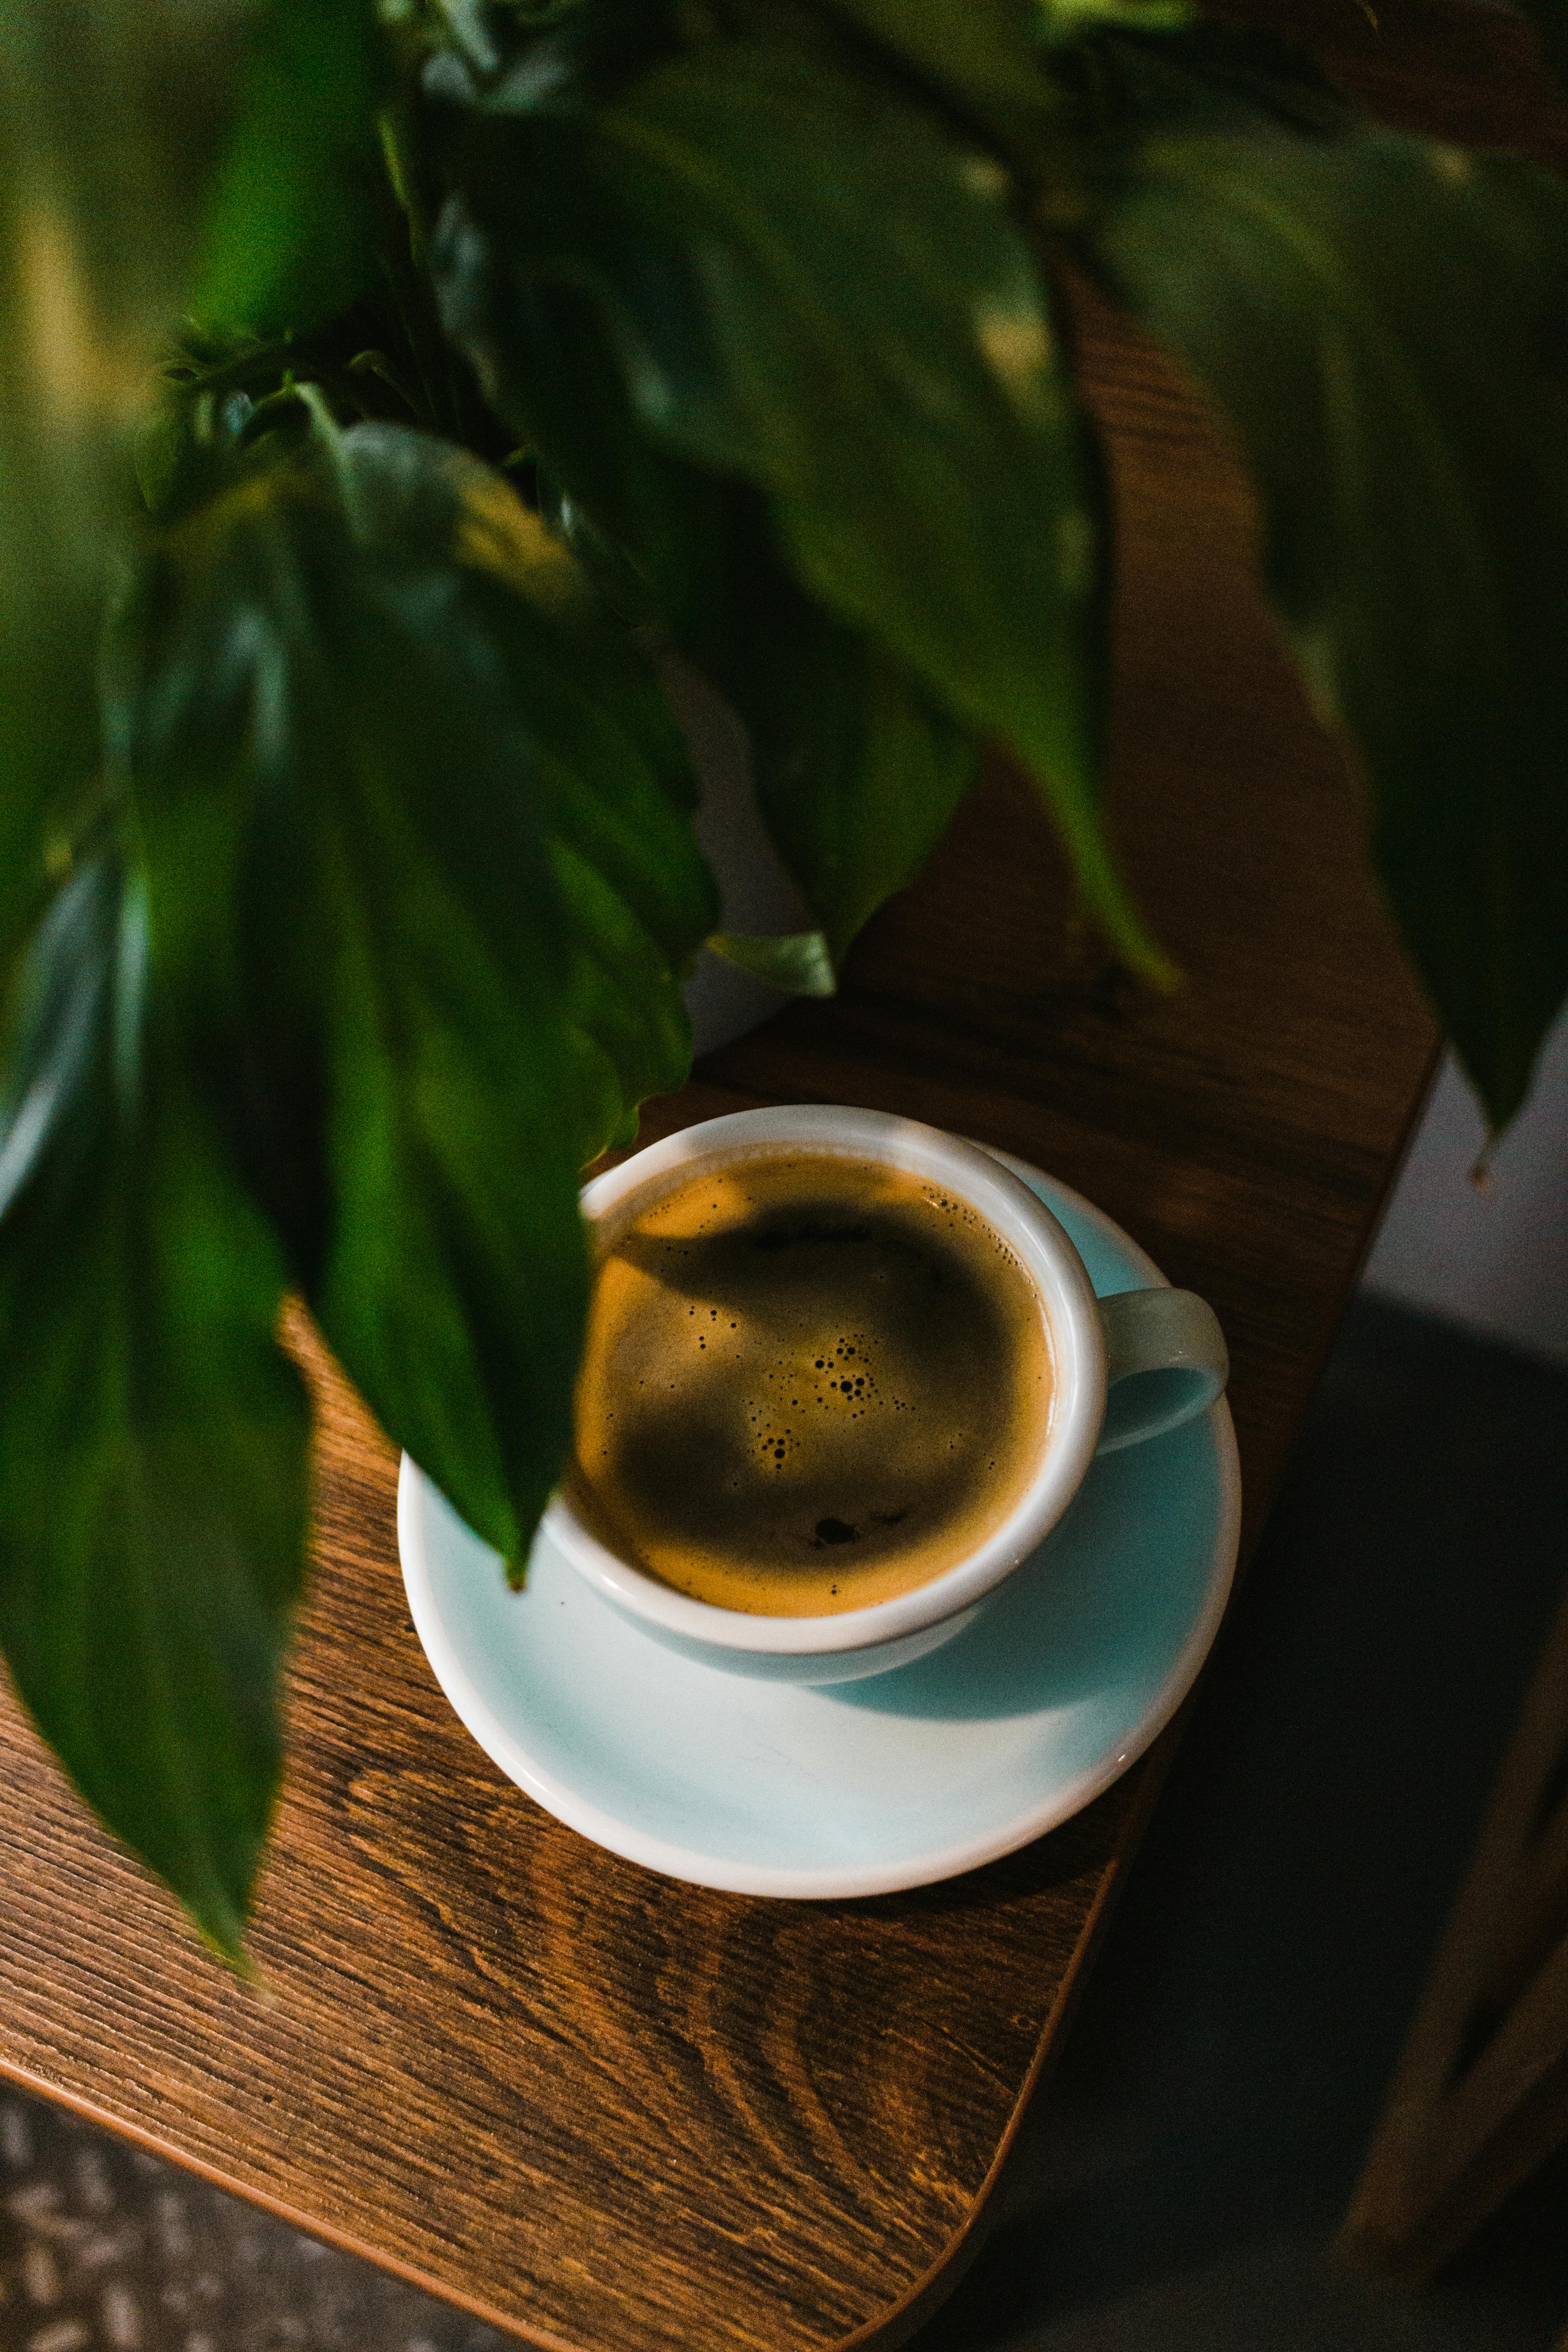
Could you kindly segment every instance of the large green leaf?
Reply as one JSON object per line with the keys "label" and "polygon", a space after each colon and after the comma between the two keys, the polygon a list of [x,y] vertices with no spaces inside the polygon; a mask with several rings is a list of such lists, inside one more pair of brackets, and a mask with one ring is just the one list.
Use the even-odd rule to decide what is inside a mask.
{"label": "large green leaf", "polygon": [[575,1187],[583,1161],[626,1133],[641,1093],[679,1081],[690,1051],[678,976],[715,918],[713,892],[689,829],[693,783],[651,680],[623,646],[588,625],[569,558],[479,462],[395,427],[368,426],[284,444],[214,506],[172,533],[140,607],[124,688],[158,937],[206,1084],[251,1178],[289,1238],[294,1265],[330,1341],[384,1424],[496,1548],[519,1559],[564,1454],[587,1278]]}
{"label": "large green leaf", "polygon": [[204,250],[192,308],[204,325],[225,329],[243,327],[265,337],[310,329],[348,302],[372,276],[381,163],[375,114],[384,85],[374,0],[259,0],[252,48],[233,128],[206,208]]}
{"label": "large green leaf", "polygon": [[542,484],[551,518],[603,593],[630,624],[663,624],[682,640],[692,628],[707,628],[723,584],[723,551],[731,484],[677,456],[646,434],[599,309],[588,292],[566,279],[510,268],[497,247],[458,204],[447,207],[436,260],[443,318],[452,337],[475,356],[489,394],[542,462]]}
{"label": "large green leaf", "polygon": [[1190,0],[1036,0],[1036,11],[1043,39],[1049,45],[1065,45],[1108,26],[1132,32],[1163,34],[1184,29],[1194,22],[1195,11]]}
{"label": "large green leaf", "polygon": [[1361,748],[1370,786],[1376,858],[1400,924],[1441,1014],[1499,1123],[1521,1101],[1540,1039],[1568,987],[1568,413],[1550,354],[1560,350],[1568,288],[1568,191],[1547,173],[1371,130],[1325,142],[1286,135],[1145,137],[1121,163],[1094,235],[1095,250],[1146,323],[1184,355],[1234,425],[1265,502],[1268,579],[1310,683]]}
{"label": "large green leaf", "polygon": [[[451,143],[466,205],[451,211],[435,258],[450,323],[521,429],[547,437],[560,357],[585,313],[603,330],[645,434],[697,468],[746,478],[765,493],[779,545],[811,597],[875,641],[964,727],[1002,735],[1040,782],[1087,899],[1131,962],[1164,972],[1119,877],[1097,808],[1106,697],[1104,520],[1096,451],[1067,382],[1057,322],[997,164],[890,85],[861,79],[812,47],[759,37],[712,42],[644,76],[614,102],[593,110],[512,84],[468,111]],[[597,471],[616,471],[606,421]]]}
{"label": "large green leaf", "polygon": [[[663,623],[686,655],[721,688],[746,725],[761,813],[775,846],[814,914],[835,966],[867,917],[919,871],[973,778],[973,740],[868,634],[836,618],[799,589],[779,553],[762,499],[746,485],[723,480],[660,448],[643,435],[594,315],[569,289],[544,289],[515,311],[496,282],[485,242],[470,232],[448,285],[453,310],[496,356],[497,379],[555,470],[546,479],[552,523],[628,620]],[[808,974],[811,993],[822,991],[821,946],[807,959],[773,956],[773,975]],[[498,337],[490,320],[499,299],[507,321]]]}
{"label": "large green leaf", "polygon": [[1250,134],[1279,124],[1306,134],[1333,135],[1352,128],[1357,118],[1348,99],[1329,80],[1312,56],[1264,27],[1231,26],[1198,21],[1163,34],[1152,23],[1141,30],[1089,18],[1055,60],[1057,77],[1074,95],[1083,128],[1094,138],[1110,141],[1113,153],[1137,137],[1238,131]]}
{"label": "large green leaf", "polygon": [[747,724],[754,787],[768,832],[819,926],[835,967],[868,916],[918,874],[972,782],[977,757],[973,740],[868,634],[837,620],[801,591],[779,558],[755,499],[741,491],[730,496],[716,551],[720,570],[712,599],[682,631],[682,646],[717,682]]}
{"label": "large green leaf", "polygon": [[938,85],[971,97],[1014,97],[1026,89],[1039,90],[1048,101],[1049,87],[1040,77],[1035,52],[1036,16],[1033,0],[967,0],[963,6],[952,6],[948,0],[818,0],[825,12],[863,28],[892,55],[905,59]]}
{"label": "large green leaf", "polygon": [[690,824],[699,785],[648,660],[611,620],[570,552],[497,473],[467,452],[392,425],[363,425],[341,436],[336,467],[362,546],[378,559],[398,558],[417,572],[444,553],[455,570],[468,660],[501,675],[506,718],[567,925],[557,956],[575,1084],[561,1105],[577,1168],[635,1131],[637,1104],[684,1081],[691,1038],[678,987],[718,907]]}
{"label": "large green leaf", "polygon": [[1008,152],[1031,156],[1044,152],[1058,108],[1055,89],[1041,70],[1037,52],[1038,20],[1035,0],[815,0],[819,14],[858,29],[890,59],[899,61],[934,96],[955,109],[965,128],[999,142]]}
{"label": "large green leaf", "polygon": [[0,1150],[0,1642],[22,1696],[86,1798],[182,1898],[208,1938],[236,1957],[281,1769],[275,1685],[300,1579],[305,1527],[307,1412],[299,1379],[274,1344],[284,1267],[264,1222],[228,1171],[185,1084],[150,972],[145,895],[139,881],[100,861],[75,875],[43,925],[29,967],[26,1009]]}

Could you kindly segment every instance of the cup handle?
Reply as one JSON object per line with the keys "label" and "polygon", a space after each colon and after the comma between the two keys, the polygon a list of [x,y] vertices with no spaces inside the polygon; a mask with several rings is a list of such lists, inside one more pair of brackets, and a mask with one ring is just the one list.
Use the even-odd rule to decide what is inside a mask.
{"label": "cup handle", "polygon": [[1224,1390],[1228,1377],[1228,1351],[1217,1319],[1207,1303],[1192,1292],[1161,1286],[1132,1290],[1097,1300],[1107,1356],[1108,1401],[1098,1453],[1114,1451],[1170,1430],[1205,1410]]}

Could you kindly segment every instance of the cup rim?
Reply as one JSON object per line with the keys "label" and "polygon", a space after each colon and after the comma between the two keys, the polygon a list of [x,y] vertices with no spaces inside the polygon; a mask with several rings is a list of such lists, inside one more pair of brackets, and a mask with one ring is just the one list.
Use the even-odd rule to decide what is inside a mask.
{"label": "cup rim", "polygon": [[579,1519],[563,1488],[552,1496],[541,1527],[585,1580],[622,1611],[684,1642],[754,1654],[806,1656],[846,1654],[917,1633],[970,1607],[1020,1566],[1059,1522],[1094,1457],[1106,1406],[1105,1353],[1092,1286],[1071,1239],[1051,1212],[1014,1171],[977,1144],[897,1114],[809,1103],[730,1113],[681,1129],[636,1152],[584,1186],[581,1208],[591,1227],[620,1209],[648,1205],[702,1164],[730,1160],[769,1145],[879,1161],[942,1182],[994,1224],[1028,1271],[1045,1308],[1056,1375],[1049,1433],[1038,1472],[1008,1517],[963,1562],[910,1591],[837,1614],[784,1617],[728,1609],[677,1592],[611,1549]]}

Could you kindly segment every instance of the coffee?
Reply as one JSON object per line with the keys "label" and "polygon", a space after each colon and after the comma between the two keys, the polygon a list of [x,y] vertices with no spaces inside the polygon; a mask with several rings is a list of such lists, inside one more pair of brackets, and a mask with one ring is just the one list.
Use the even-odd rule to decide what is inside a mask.
{"label": "coffee", "polygon": [[606,1547],[677,1591],[721,1607],[775,1615],[830,1614],[867,1605],[924,1584],[965,1559],[1010,1516],[1033,1481],[1049,1435],[1053,1387],[1048,1328],[1034,1284],[1003,1238],[968,1202],[939,1185],[867,1160],[777,1148],[687,1179],[609,1234],[597,1272],[576,1407],[576,1444],[567,1495],[578,1516]]}

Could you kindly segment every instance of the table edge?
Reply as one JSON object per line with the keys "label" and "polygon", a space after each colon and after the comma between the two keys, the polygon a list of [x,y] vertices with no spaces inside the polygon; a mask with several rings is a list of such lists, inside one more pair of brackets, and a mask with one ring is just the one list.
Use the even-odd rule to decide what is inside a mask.
{"label": "table edge", "polygon": [[217,2166],[162,2138],[154,2132],[89,2098],[0,2054],[0,2089],[9,2085],[52,2106],[65,2109],[108,2134],[268,2214],[301,2234],[329,2245],[411,2285],[439,2304],[460,2310],[537,2352],[582,2352],[582,2347],[546,2329],[527,2326],[494,2306],[456,2291],[413,2263],[373,2247],[331,2222],[308,2217],[284,2199],[225,2174]]}

